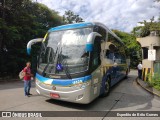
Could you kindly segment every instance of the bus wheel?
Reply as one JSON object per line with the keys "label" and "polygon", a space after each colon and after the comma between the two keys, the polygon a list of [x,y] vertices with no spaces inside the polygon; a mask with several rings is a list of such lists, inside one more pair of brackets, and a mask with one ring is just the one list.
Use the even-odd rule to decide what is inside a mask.
{"label": "bus wheel", "polygon": [[108,76],[105,82],[104,91],[104,92],[102,96],[104,97],[109,95],[110,89],[110,80]]}

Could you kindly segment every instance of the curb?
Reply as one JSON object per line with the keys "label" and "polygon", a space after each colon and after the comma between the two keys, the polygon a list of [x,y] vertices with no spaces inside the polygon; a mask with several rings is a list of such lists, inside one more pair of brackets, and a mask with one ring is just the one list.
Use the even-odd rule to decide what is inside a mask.
{"label": "curb", "polygon": [[158,97],[160,97],[160,93],[159,95],[157,92],[153,92],[155,91],[153,87],[152,89],[154,90],[151,90],[147,88],[141,83],[139,81],[138,76],[136,79],[137,84],[139,85],[144,89],[150,93],[157,96]]}

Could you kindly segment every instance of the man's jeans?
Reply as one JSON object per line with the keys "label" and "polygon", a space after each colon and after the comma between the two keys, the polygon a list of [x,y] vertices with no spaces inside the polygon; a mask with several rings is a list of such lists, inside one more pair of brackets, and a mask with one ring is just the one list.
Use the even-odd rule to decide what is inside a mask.
{"label": "man's jeans", "polygon": [[142,79],[142,70],[138,70],[138,78],[141,79]]}
{"label": "man's jeans", "polygon": [[31,80],[24,80],[24,88],[25,96],[29,94],[30,94],[31,82]]}

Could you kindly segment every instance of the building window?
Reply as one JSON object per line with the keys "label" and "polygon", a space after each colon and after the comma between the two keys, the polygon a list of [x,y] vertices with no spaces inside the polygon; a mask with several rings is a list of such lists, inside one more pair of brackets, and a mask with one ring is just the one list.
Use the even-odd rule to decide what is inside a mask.
{"label": "building window", "polygon": [[142,48],[143,52],[143,59],[148,59],[148,48],[144,47]]}

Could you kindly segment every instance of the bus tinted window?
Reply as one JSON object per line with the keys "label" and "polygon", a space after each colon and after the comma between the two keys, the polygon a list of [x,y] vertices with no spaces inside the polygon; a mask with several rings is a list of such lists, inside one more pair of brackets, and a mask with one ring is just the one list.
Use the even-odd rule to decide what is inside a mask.
{"label": "bus tinted window", "polygon": [[91,67],[92,65],[91,70],[95,70],[101,63],[100,56],[101,49],[101,45],[100,42],[101,44],[100,39],[102,38],[97,37],[94,42],[94,49],[92,53],[92,57],[91,62],[92,60],[91,65],[92,63]]}
{"label": "bus tinted window", "polygon": [[118,38],[115,38],[112,34],[108,33],[108,41],[106,42],[111,42],[116,48],[113,52],[113,49],[111,53],[111,50],[107,51],[106,54],[107,58],[112,59],[112,61],[117,63],[120,64],[126,63],[125,50],[124,46],[121,42],[116,39]]}

